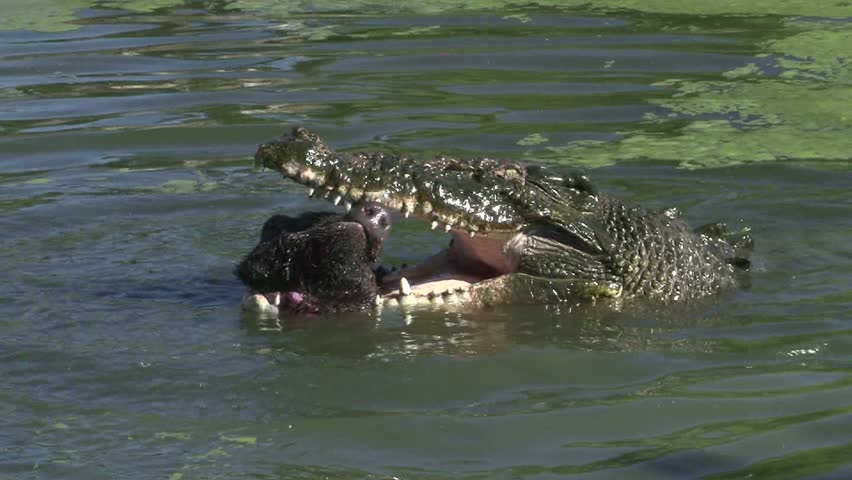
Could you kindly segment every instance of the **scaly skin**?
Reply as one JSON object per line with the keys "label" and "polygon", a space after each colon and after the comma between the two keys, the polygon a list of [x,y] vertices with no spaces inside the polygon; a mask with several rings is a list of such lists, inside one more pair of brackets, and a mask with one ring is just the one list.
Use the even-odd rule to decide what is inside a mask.
{"label": "scaly skin", "polygon": [[[424,298],[459,301],[474,305],[510,303],[555,303],[587,299],[640,297],[665,302],[678,302],[704,297],[738,285],[749,263],[742,252],[751,242],[747,235],[730,244],[719,226],[694,233],[672,212],[653,212],[597,192],[585,175],[560,173],[540,166],[526,166],[487,158],[461,159],[442,157],[426,161],[378,153],[338,154],[319,137],[300,127],[276,140],[260,146],[255,157],[257,164],[277,171],[337,203],[376,202],[406,214],[414,214],[435,226],[440,225],[455,236],[456,246],[447,250],[448,258],[459,264],[470,264],[478,276],[485,269],[491,273],[465,287],[463,296],[450,292],[422,294]],[[482,254],[482,259],[468,260],[489,247],[503,254]],[[385,298],[403,301],[403,287]]]}

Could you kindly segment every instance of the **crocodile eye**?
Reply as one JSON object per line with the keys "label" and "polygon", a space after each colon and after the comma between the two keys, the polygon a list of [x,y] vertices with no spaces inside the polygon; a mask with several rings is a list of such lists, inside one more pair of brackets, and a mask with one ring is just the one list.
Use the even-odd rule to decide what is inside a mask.
{"label": "crocodile eye", "polygon": [[493,172],[498,176],[504,179],[511,181],[522,181],[525,176],[525,169],[518,165],[512,164],[508,164],[506,165],[502,165]]}
{"label": "crocodile eye", "polygon": [[597,190],[592,183],[589,177],[584,174],[575,174],[566,179],[564,183],[566,187],[570,188],[593,195],[597,195]]}
{"label": "crocodile eye", "polygon": [[304,138],[308,137],[309,134],[306,128],[302,127],[294,127],[292,133],[292,137],[295,138]]}

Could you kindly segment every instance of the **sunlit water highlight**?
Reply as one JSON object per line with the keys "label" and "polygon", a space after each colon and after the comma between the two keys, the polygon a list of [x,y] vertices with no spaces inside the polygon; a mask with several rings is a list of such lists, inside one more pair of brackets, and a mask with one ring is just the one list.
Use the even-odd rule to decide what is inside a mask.
{"label": "sunlit water highlight", "polygon": [[[86,4],[25,25],[55,32],[0,31],[0,263],[5,281],[0,289],[0,478],[583,478],[852,478],[852,327],[852,266],[849,143],[848,22],[828,21],[819,27],[775,17],[731,17],[526,9],[456,14],[281,14],[273,10],[199,9],[163,1],[164,8],[95,9]],[[592,308],[516,308],[462,313],[445,310],[385,311],[294,322],[258,321],[239,312],[242,289],[230,270],[252,245],[262,221],[273,213],[331,207],[305,199],[303,188],[251,169],[253,148],[292,124],[305,124],[344,148],[381,148],[429,157],[436,153],[491,155],[590,168],[602,189],[657,209],[677,205],[692,224],[724,220],[734,229],[751,227],[757,244],[752,286],[700,307],[671,311],[608,312]],[[419,259],[445,241],[416,222],[397,219],[385,255],[389,263]]]}

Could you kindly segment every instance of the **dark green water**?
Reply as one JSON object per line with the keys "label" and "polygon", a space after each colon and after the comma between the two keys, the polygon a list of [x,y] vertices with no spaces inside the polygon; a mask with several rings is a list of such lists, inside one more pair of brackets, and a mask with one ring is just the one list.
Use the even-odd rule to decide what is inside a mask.
{"label": "dark green water", "polygon": [[[664,12],[652,1],[648,11],[516,8],[382,14],[300,7],[298,16],[259,2],[158,2],[153,10],[115,2],[37,2],[16,9],[0,23],[0,360],[0,479],[222,479],[665,478],[852,478],[852,146],[852,31],[841,2],[811,7],[783,1],[778,12],[806,18],[771,17],[750,11]],[[757,243],[752,287],[705,306],[676,312],[609,312],[592,309],[518,308],[470,313],[396,310],[276,324],[243,317],[238,304],[244,288],[229,273],[269,214],[327,207],[304,198],[304,188],[250,169],[254,147],[292,124],[305,124],[344,148],[382,148],[426,156],[439,152],[497,156],[584,166],[603,189],[651,207],[678,206],[693,225],[722,219],[734,228],[751,227]],[[389,263],[419,259],[445,241],[416,222],[397,219],[385,254]]]}

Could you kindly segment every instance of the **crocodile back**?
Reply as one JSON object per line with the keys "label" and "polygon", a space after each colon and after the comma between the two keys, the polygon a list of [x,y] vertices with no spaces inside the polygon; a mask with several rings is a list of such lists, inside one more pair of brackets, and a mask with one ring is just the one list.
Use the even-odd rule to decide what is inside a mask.
{"label": "crocodile back", "polygon": [[625,294],[642,296],[665,301],[685,300],[703,297],[737,285],[737,268],[731,264],[731,259],[735,258],[735,249],[722,238],[693,232],[682,220],[673,215],[646,210],[638,206],[622,202],[614,198],[600,196],[604,228],[609,237],[604,243],[608,252],[607,266],[617,277],[622,278]]}

